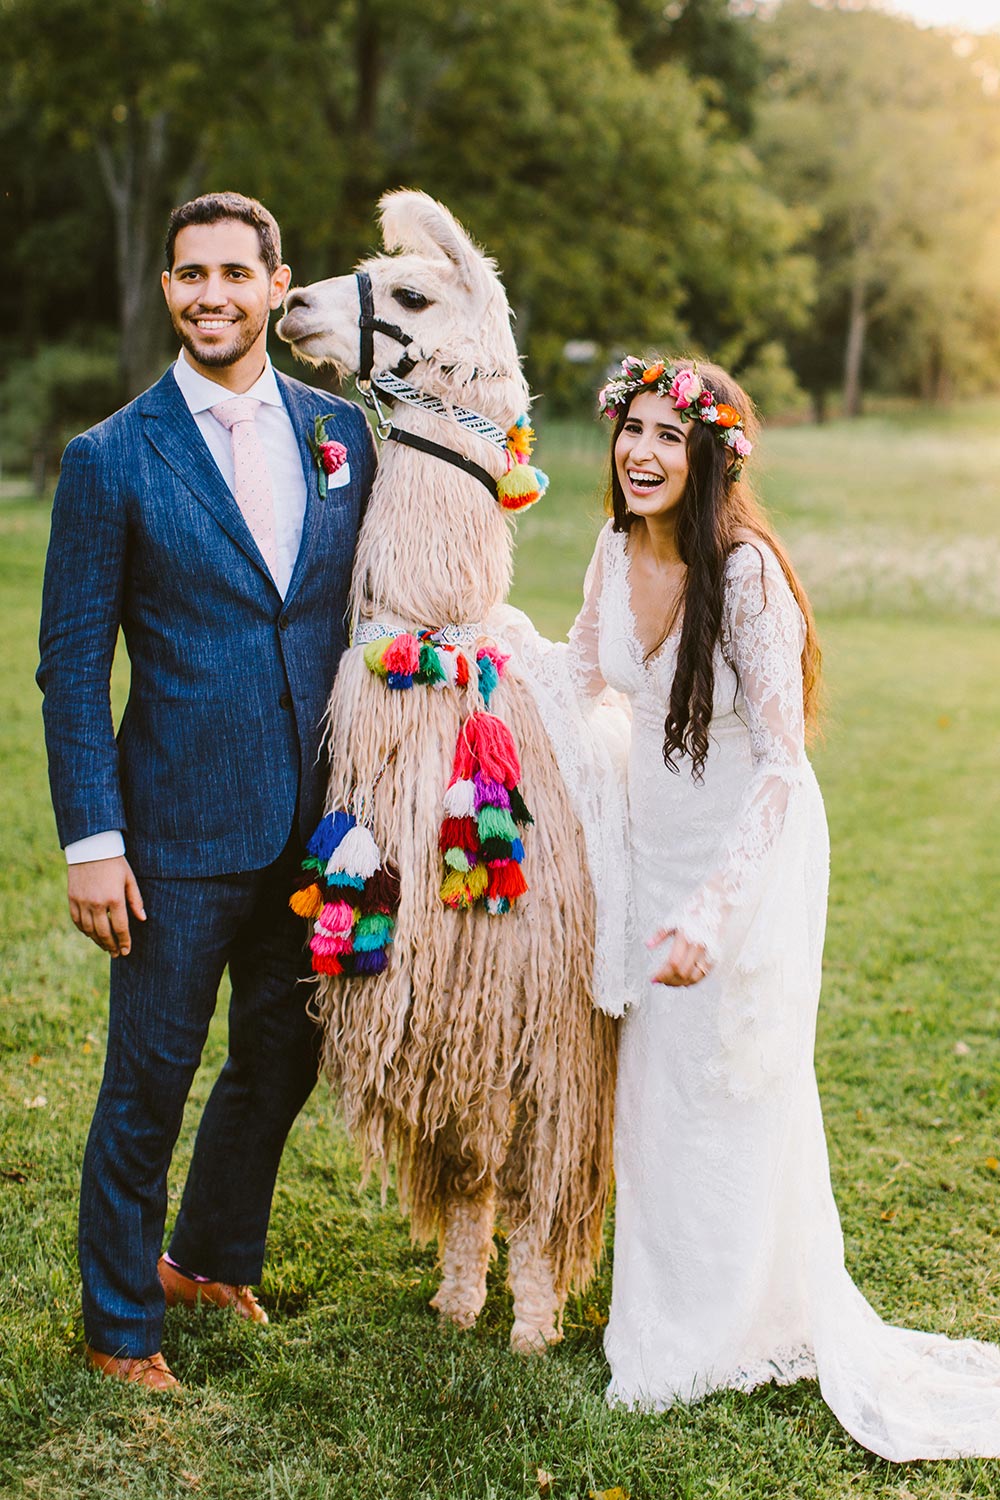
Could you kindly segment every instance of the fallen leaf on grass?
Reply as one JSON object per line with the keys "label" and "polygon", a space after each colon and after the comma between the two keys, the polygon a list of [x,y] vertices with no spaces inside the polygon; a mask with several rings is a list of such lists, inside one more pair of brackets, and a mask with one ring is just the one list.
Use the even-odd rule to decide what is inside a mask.
{"label": "fallen leaf on grass", "polygon": [[895,1207],[882,1211],[880,1217],[883,1222],[892,1222],[896,1218],[898,1211]]}
{"label": "fallen leaf on grass", "polygon": [[1000,1159],[994,1156],[988,1156],[984,1162],[985,1167],[994,1173],[1000,1171]]}
{"label": "fallen leaf on grass", "polygon": [[93,1046],[89,1040],[84,1042],[81,1049],[84,1054],[90,1054],[93,1050]]}
{"label": "fallen leaf on grass", "polygon": [[954,1054],[957,1056],[969,1056],[971,1053],[971,1048],[965,1041],[959,1040],[954,1047]]}
{"label": "fallen leaf on grass", "polygon": [[599,1491],[591,1490],[588,1492],[589,1500],[629,1500],[628,1492],[620,1487],[616,1486],[609,1489]]}
{"label": "fallen leaf on grass", "polygon": [[46,1107],[48,1102],[46,1096],[39,1094],[30,1099],[25,1099],[24,1106],[27,1109],[37,1109]]}
{"label": "fallen leaf on grass", "polygon": [[959,1144],[964,1140],[964,1134],[959,1133],[949,1138],[947,1144],[951,1146]]}
{"label": "fallen leaf on grass", "polygon": [[539,1466],[536,1471],[536,1477],[539,1495],[545,1500],[551,1495],[554,1480],[552,1475]]}
{"label": "fallen leaf on grass", "polygon": [[190,1471],[181,1471],[181,1477],[189,1488],[194,1489],[199,1487],[201,1483],[201,1476]]}
{"label": "fallen leaf on grass", "polygon": [[937,720],[938,727],[943,729],[951,726],[952,722],[951,716],[947,714],[940,714]]}
{"label": "fallen leaf on grass", "polygon": [[42,1055],[38,1053],[34,1053],[28,1058],[29,1066],[36,1067],[43,1061]]}
{"label": "fallen leaf on grass", "polygon": [[20,1184],[26,1183],[28,1179],[26,1173],[17,1169],[3,1169],[0,1173],[0,1177],[9,1181]]}

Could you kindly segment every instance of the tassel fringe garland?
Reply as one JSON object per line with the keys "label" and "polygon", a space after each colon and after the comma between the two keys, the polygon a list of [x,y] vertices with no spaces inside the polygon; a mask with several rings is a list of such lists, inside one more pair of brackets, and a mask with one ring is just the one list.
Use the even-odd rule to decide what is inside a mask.
{"label": "tassel fringe garland", "polygon": [[382,856],[370,831],[344,810],[325,814],[308,844],[300,887],[290,898],[289,905],[296,914],[315,922],[310,944],[314,972],[360,976],[381,973],[386,967],[400,899],[399,873],[392,864],[382,865]]}

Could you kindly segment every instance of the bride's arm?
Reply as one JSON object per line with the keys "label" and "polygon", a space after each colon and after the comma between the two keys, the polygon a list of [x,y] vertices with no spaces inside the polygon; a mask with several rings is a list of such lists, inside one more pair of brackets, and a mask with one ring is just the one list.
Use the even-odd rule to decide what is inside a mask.
{"label": "bride's arm", "polygon": [[599,660],[600,603],[604,577],[604,562],[605,528],[598,537],[594,552],[584,579],[584,602],[570,631],[568,641],[568,666],[571,679],[578,696],[583,700],[600,697],[606,686]]}
{"label": "bride's arm", "polygon": [[766,862],[783,828],[791,788],[801,780],[805,764],[803,694],[801,657],[806,626],[776,557],[766,547],[746,544],[734,555],[726,588],[727,649],[739,678],[746,709],[754,770],[720,866],[650,941],[651,948],[673,936],[673,942],[654,978],[673,986],[696,983],[737,943],[748,923],[760,893]]}

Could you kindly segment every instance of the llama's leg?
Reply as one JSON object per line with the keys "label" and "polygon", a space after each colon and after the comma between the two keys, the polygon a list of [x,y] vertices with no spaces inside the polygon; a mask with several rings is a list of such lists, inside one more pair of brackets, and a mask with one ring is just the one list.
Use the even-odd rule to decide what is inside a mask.
{"label": "llama's leg", "polygon": [[471,1197],[449,1195],[444,1212],[440,1255],[442,1271],[441,1283],[430,1304],[443,1318],[465,1330],[473,1327],[486,1299],[486,1275],[493,1248],[493,1235],[495,1208],[494,1193],[490,1190]]}
{"label": "llama's leg", "polygon": [[513,1352],[525,1354],[544,1352],[548,1345],[558,1342],[562,1339],[561,1319],[564,1299],[559,1296],[555,1286],[551,1260],[544,1247],[537,1246],[526,1225],[522,1233],[515,1233],[508,1244],[508,1281],[513,1296],[514,1321],[510,1337],[510,1346]]}

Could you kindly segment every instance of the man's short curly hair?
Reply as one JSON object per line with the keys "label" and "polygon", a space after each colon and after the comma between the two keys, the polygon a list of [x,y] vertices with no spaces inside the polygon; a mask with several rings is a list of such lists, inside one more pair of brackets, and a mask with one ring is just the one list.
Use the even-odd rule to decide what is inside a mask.
{"label": "man's short curly hair", "polygon": [[182,228],[192,225],[203,225],[232,220],[248,224],[256,230],[259,242],[261,257],[271,276],[282,263],[280,229],[272,214],[257,200],[236,192],[227,191],[202,195],[174,209],[169,218],[165,244],[166,271],[171,271],[173,266],[176,236]]}

